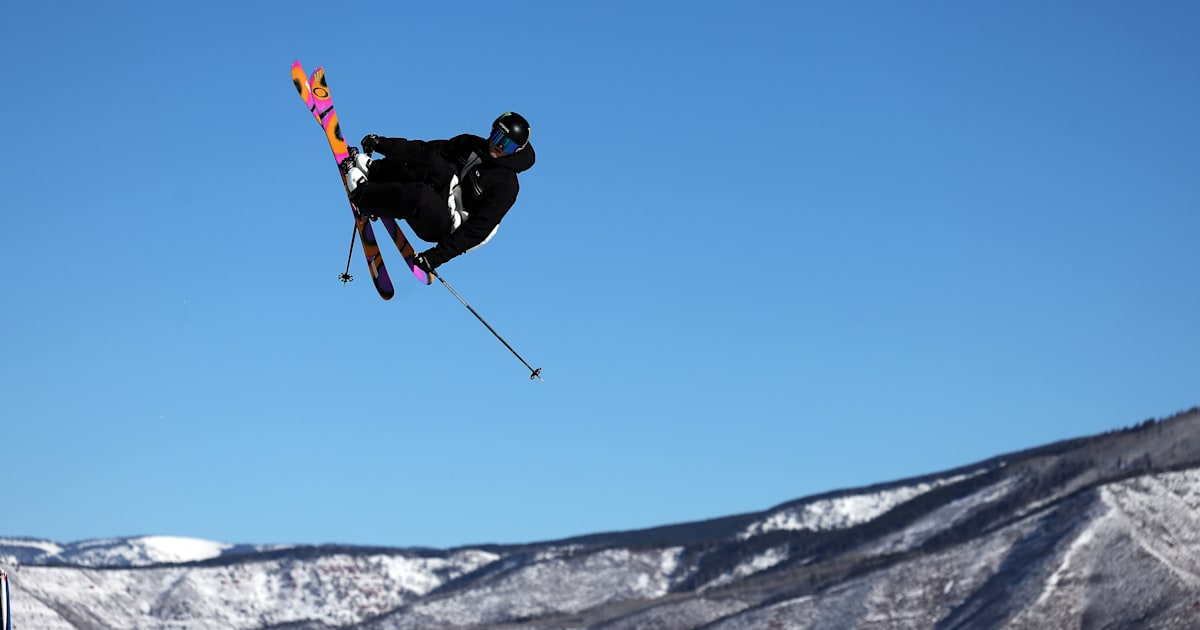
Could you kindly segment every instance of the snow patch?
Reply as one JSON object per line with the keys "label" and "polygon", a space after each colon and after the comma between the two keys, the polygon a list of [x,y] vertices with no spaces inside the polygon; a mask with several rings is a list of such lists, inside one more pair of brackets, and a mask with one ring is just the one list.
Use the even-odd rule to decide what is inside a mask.
{"label": "snow patch", "polygon": [[[1060,585],[1068,581],[1078,579],[1071,569],[1075,556],[1088,548],[1095,538],[1097,523],[1086,528],[1072,541],[1065,553],[1061,562],[1052,575],[1047,579],[1043,589],[1035,603],[1035,607],[1041,607],[1053,596]],[[1103,519],[1098,522],[1102,523]]]}
{"label": "snow patch", "polygon": [[974,473],[936,480],[932,482],[900,487],[873,493],[851,495],[815,501],[799,506],[778,511],[760,521],[753,523],[737,536],[741,540],[772,531],[791,530],[825,531],[846,528],[868,522],[889,511],[899,505],[936,488],[953,484],[985,472],[981,470]]}
{"label": "snow patch", "polygon": [[902,553],[917,548],[939,532],[945,531],[967,518],[977,510],[1006,496],[1017,487],[1017,479],[1009,478],[979,490],[969,496],[953,501],[929,513],[907,527],[903,530],[887,536],[869,548],[869,553],[880,554]]}
{"label": "snow patch", "polygon": [[768,550],[750,559],[739,564],[730,572],[724,574],[703,586],[700,590],[704,591],[714,587],[733,582],[770,568],[788,559],[788,545],[783,545]]}
{"label": "snow patch", "polygon": [[53,555],[63,552],[63,547],[54,542],[38,540],[29,540],[6,538],[0,538],[0,547],[28,548],[37,550],[48,555]]}
{"label": "snow patch", "polygon": [[232,547],[230,544],[192,538],[164,536],[149,536],[131,541],[143,545],[147,556],[152,562],[175,563],[192,562],[210,559],[220,556],[222,552]]}

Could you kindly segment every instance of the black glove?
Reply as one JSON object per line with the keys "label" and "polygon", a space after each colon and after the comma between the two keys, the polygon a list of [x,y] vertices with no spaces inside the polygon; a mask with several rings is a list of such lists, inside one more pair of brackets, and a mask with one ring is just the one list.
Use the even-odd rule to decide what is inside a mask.
{"label": "black glove", "polygon": [[375,134],[369,134],[364,136],[360,142],[361,150],[365,153],[373,153],[379,142],[380,138]]}
{"label": "black glove", "polygon": [[414,264],[419,268],[428,273],[432,274],[437,265],[432,263],[429,255],[433,250],[426,250],[428,251],[417,254],[414,259]]}

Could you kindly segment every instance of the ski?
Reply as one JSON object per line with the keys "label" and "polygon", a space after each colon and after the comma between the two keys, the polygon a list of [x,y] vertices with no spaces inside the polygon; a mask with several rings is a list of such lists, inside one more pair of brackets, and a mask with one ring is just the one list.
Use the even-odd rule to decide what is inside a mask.
{"label": "ski", "polygon": [[[324,76],[324,68],[318,68],[309,78],[298,60],[293,63],[291,71],[293,82],[301,98],[324,130],[345,188],[346,179],[339,165],[349,154],[348,146],[341,132],[338,120]],[[380,296],[386,301],[394,296],[394,289],[383,260],[379,246],[368,218],[351,203],[351,207],[362,246],[374,284]],[[346,276],[343,281],[347,281],[350,276]]]}
{"label": "ski", "polygon": [[417,279],[427,285],[431,285],[434,277],[416,265],[415,260],[416,254],[415,250],[401,229],[398,220],[394,218],[382,218],[381,220],[410,270]]}
{"label": "ski", "polygon": [[[324,130],[340,169],[341,160],[349,155],[350,149],[342,135],[323,68],[319,67],[306,80],[300,62],[293,63],[292,73],[297,89]],[[373,278],[377,279],[376,284],[379,288],[378,276],[383,278],[390,293],[386,295],[381,289],[380,294],[387,300],[394,292],[380,253],[369,218],[350,203],[367,255]],[[385,227],[410,271],[418,280],[427,285],[432,284],[432,276],[415,265],[416,252],[395,218],[387,218],[383,220]],[[371,241],[371,247],[367,246],[367,240]],[[347,184],[343,173],[343,184]]]}
{"label": "ski", "polygon": [[[427,285],[432,284],[432,276],[416,266],[415,261],[416,252],[408,240],[400,226],[398,220],[394,218],[386,218],[381,220],[409,269],[417,279]],[[323,68],[318,68],[310,78],[310,84],[322,86],[326,94],[329,94],[328,83],[324,76]],[[332,103],[330,95],[329,106],[332,111]]]}

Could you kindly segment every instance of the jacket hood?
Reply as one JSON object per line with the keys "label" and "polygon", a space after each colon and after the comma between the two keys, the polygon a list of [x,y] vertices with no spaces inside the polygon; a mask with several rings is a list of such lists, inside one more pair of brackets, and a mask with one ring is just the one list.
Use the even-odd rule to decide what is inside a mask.
{"label": "jacket hood", "polygon": [[504,166],[518,173],[524,172],[532,167],[536,160],[536,155],[532,143],[529,143],[522,149],[512,154],[491,160],[495,164]]}

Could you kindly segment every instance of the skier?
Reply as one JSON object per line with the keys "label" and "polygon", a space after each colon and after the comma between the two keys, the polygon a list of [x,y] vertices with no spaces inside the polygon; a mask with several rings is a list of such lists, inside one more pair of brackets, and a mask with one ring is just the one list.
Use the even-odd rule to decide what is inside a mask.
{"label": "skier", "polygon": [[[392,217],[406,220],[419,238],[437,245],[417,255],[416,264],[428,273],[465,252],[485,244],[493,237],[501,221],[514,203],[519,190],[518,174],[532,167],[536,154],[529,142],[529,125],[525,118],[515,112],[506,112],[495,120],[488,139],[466,133],[447,140],[420,141],[367,134],[360,142],[362,153],[353,150],[341,166],[346,174],[350,199],[361,212],[374,217]],[[366,155],[376,151],[385,157],[373,161]]]}

